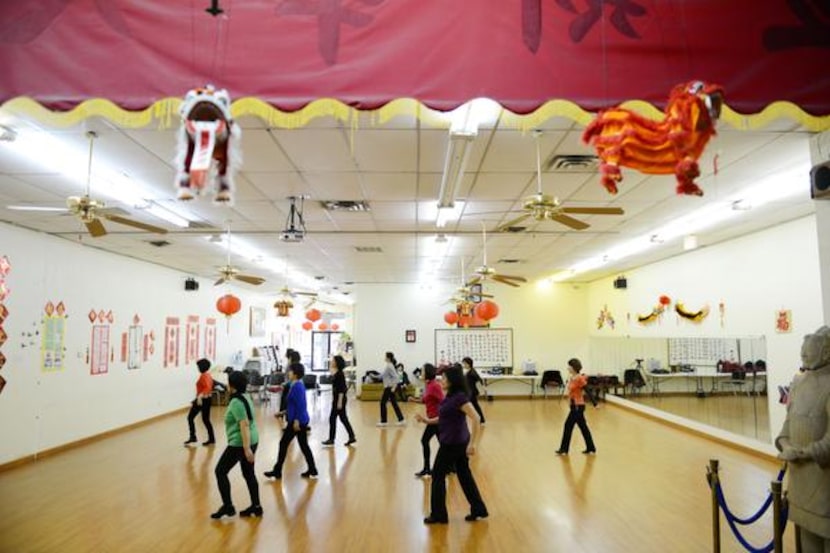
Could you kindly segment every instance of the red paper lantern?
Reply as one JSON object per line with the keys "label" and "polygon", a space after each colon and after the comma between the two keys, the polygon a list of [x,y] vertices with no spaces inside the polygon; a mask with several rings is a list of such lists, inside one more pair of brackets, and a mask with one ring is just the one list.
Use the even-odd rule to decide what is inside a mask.
{"label": "red paper lantern", "polygon": [[339,325],[337,323],[333,323],[331,326],[331,330],[334,331],[340,330],[339,329]]}
{"label": "red paper lantern", "polygon": [[488,325],[487,321],[479,317],[474,315],[471,319],[470,326],[475,327],[483,327]]}
{"label": "red paper lantern", "polygon": [[314,322],[318,321],[322,316],[322,313],[317,309],[310,309],[310,310],[306,312],[306,317],[309,321]]}
{"label": "red paper lantern", "polygon": [[665,295],[661,295],[659,298],[659,303],[664,306],[668,306],[671,302],[671,298],[669,296]]}
{"label": "red paper lantern", "polygon": [[328,330],[329,326],[327,323],[323,322],[321,322],[320,324],[319,322],[318,328],[320,331],[324,331]]}
{"label": "red paper lantern", "polygon": [[445,322],[449,325],[453,325],[457,323],[459,319],[458,313],[454,311],[450,311],[446,313],[445,312],[444,318]]}
{"label": "red paper lantern", "polygon": [[471,326],[472,322],[472,317],[465,315],[464,315],[460,317],[457,324],[463,328],[467,328]]}
{"label": "red paper lantern", "polygon": [[495,302],[488,300],[484,300],[475,307],[474,314],[477,317],[486,321],[496,318],[499,314],[499,307]]}
{"label": "red paper lantern", "polygon": [[241,300],[231,294],[227,294],[217,299],[216,307],[218,311],[228,317],[233,315],[240,311],[241,307]]}
{"label": "red paper lantern", "polygon": [[313,327],[313,323],[310,321],[306,321],[302,323],[302,328],[307,331],[310,331]]}

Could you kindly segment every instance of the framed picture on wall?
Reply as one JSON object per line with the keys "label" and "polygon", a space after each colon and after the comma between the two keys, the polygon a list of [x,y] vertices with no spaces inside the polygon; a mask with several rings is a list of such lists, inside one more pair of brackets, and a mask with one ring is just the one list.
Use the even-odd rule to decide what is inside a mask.
{"label": "framed picture on wall", "polygon": [[416,330],[406,330],[405,335],[405,339],[406,343],[415,343],[416,341]]}
{"label": "framed picture on wall", "polygon": [[266,333],[265,330],[266,312],[265,308],[257,307],[250,307],[250,318],[249,335],[252,337],[264,337]]}
{"label": "framed picture on wall", "polygon": [[476,304],[482,302],[482,284],[478,283],[470,286],[470,292],[469,301]]}

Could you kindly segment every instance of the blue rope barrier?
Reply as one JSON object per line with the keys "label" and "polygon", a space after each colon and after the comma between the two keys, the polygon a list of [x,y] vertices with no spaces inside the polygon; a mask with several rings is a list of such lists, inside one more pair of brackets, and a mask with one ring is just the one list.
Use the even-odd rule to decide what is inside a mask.
{"label": "blue rope barrier", "polygon": [[[726,507],[725,502],[720,484],[716,484],[716,494],[720,508],[724,510],[728,524],[736,538],[744,548],[753,553],[768,553],[772,551],[774,547],[774,538],[765,546],[761,548],[756,548],[747,542],[736,525],[736,520],[728,511]],[[782,523],[781,527],[783,532],[786,526],[788,509],[785,507],[781,511]]]}
{"label": "blue rope barrier", "polygon": [[[772,503],[772,493],[770,490],[765,501],[758,512],[751,516],[746,518],[742,518],[738,517],[731,512],[726,504],[725,497],[722,503],[721,507],[727,517],[742,525],[747,525],[756,522],[766,511]],[[776,481],[781,482],[783,478],[786,468],[782,468],[778,474]]]}

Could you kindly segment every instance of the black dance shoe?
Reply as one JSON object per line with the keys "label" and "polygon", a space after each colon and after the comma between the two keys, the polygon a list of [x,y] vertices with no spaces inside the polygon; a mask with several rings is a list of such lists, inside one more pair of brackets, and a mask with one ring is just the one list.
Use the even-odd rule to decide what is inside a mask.
{"label": "black dance shoe", "polygon": [[263,513],[262,507],[258,505],[253,507],[253,505],[239,512],[239,517],[262,517]]}
{"label": "black dance shoe", "polygon": [[448,524],[448,519],[446,518],[438,518],[430,516],[424,518],[423,522],[428,525],[437,524]]}
{"label": "black dance shoe", "polygon": [[264,471],[263,475],[268,478],[273,478],[279,480],[282,476],[281,471],[271,470],[273,471]]}
{"label": "black dance shoe", "polygon": [[223,505],[219,510],[209,516],[213,519],[220,519],[224,516],[232,516],[236,514],[235,509],[233,505]]}
{"label": "black dance shoe", "polygon": [[315,470],[309,470],[300,474],[302,478],[314,479],[318,478],[318,472]]}

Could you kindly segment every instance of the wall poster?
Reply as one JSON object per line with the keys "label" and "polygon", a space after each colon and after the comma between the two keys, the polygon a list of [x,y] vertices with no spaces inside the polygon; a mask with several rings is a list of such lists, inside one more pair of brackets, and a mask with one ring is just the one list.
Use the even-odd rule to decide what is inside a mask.
{"label": "wall poster", "polygon": [[216,351],[216,318],[206,318],[204,349],[204,357],[212,361],[215,361]]}
{"label": "wall poster", "polygon": [[132,325],[128,328],[127,339],[127,368],[130,370],[141,368],[144,338],[143,328],[139,317],[136,313],[133,318]]}
{"label": "wall poster", "polygon": [[167,317],[165,323],[165,334],[164,357],[164,361],[163,365],[165,368],[179,365],[179,317]]}
{"label": "wall poster", "polygon": [[106,313],[102,310],[96,314],[94,310],[89,313],[90,322],[93,324],[92,335],[90,365],[90,375],[98,375],[108,373],[110,357],[110,336],[111,324],[115,321],[111,310]]}
{"label": "wall poster", "polygon": [[65,354],[64,343],[66,327],[66,309],[64,303],[60,302],[55,306],[50,300],[44,307],[45,314],[42,320],[41,345],[41,372],[61,372],[65,367]]}
{"label": "wall poster", "polygon": [[199,336],[200,332],[199,317],[191,315],[187,317],[186,327],[185,364],[188,365],[192,362],[195,362],[199,357]]}

